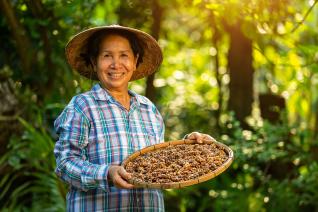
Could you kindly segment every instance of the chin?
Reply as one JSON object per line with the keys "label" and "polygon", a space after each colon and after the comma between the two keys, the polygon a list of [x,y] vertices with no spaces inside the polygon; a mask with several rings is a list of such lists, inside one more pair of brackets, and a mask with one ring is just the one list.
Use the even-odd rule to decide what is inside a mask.
{"label": "chin", "polygon": [[110,82],[106,83],[101,83],[103,84],[105,88],[112,89],[117,89],[124,88],[128,86],[128,83],[118,82]]}

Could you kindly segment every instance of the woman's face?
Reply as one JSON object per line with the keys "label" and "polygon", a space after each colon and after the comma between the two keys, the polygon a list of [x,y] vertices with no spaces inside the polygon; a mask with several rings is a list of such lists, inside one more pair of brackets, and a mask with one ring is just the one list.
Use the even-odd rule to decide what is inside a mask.
{"label": "woman's face", "polygon": [[96,59],[96,69],[98,77],[103,87],[111,91],[127,91],[128,87],[128,83],[132,75],[136,68],[138,56],[135,57],[131,48],[129,41],[125,38],[121,36],[113,34],[115,35],[108,35],[101,40],[99,53]]}

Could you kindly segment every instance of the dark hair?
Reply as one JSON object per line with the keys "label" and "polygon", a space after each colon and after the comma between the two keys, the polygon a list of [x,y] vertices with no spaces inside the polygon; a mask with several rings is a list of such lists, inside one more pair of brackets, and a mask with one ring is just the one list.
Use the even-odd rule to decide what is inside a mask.
{"label": "dark hair", "polygon": [[114,29],[116,30],[109,31],[105,30],[101,30],[94,33],[88,40],[87,45],[86,43],[87,48],[86,61],[89,60],[89,62],[95,61],[93,62],[95,62],[100,50],[100,43],[105,36],[112,35],[118,35],[127,39],[129,42],[131,48],[135,57],[139,55],[137,62],[136,67],[144,60],[142,60],[144,53],[144,51],[138,39],[135,34],[126,31],[118,30]]}

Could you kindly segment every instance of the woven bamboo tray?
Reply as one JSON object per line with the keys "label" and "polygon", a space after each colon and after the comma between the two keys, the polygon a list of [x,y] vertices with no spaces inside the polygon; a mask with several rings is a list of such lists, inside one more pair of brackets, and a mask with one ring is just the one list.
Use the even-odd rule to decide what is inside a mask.
{"label": "woven bamboo tray", "polygon": [[[168,183],[148,183],[136,182],[138,181],[132,179],[127,181],[130,183],[134,185],[139,188],[148,188],[165,189],[180,188],[196,184],[198,184],[216,177],[226,170],[231,164],[234,158],[234,155],[232,150],[227,146],[219,142],[215,141],[205,141],[204,144],[209,144],[214,143],[219,146],[223,147],[223,149],[226,153],[228,157],[228,158],[223,164],[213,171],[210,172],[195,179],[185,181]],[[148,152],[153,151],[157,149],[164,148],[171,145],[189,144],[193,144],[197,143],[196,141],[187,139],[183,139],[185,140],[178,140],[166,142],[150,146],[147,147],[135,152],[129,156],[122,162],[122,166],[125,167],[128,162],[134,159],[140,155],[142,155]]]}

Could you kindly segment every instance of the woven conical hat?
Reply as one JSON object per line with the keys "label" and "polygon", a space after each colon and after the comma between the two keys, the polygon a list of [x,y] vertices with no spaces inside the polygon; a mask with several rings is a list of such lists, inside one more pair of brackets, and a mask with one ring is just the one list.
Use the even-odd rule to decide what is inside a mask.
{"label": "woven conical hat", "polygon": [[91,28],[83,31],[75,35],[67,44],[65,50],[66,58],[72,69],[76,71],[82,75],[90,79],[98,80],[96,72],[94,72],[93,68],[85,59],[82,55],[87,55],[87,43],[90,37],[95,33],[100,30],[112,32],[113,31],[120,31],[133,33],[135,35],[144,51],[142,62],[138,66],[131,77],[130,81],[136,80],[147,76],[153,73],[157,70],[161,63],[163,59],[162,52],[160,47],[155,39],[150,35],[142,31],[133,28],[116,25],[112,25],[108,26],[103,26]]}

